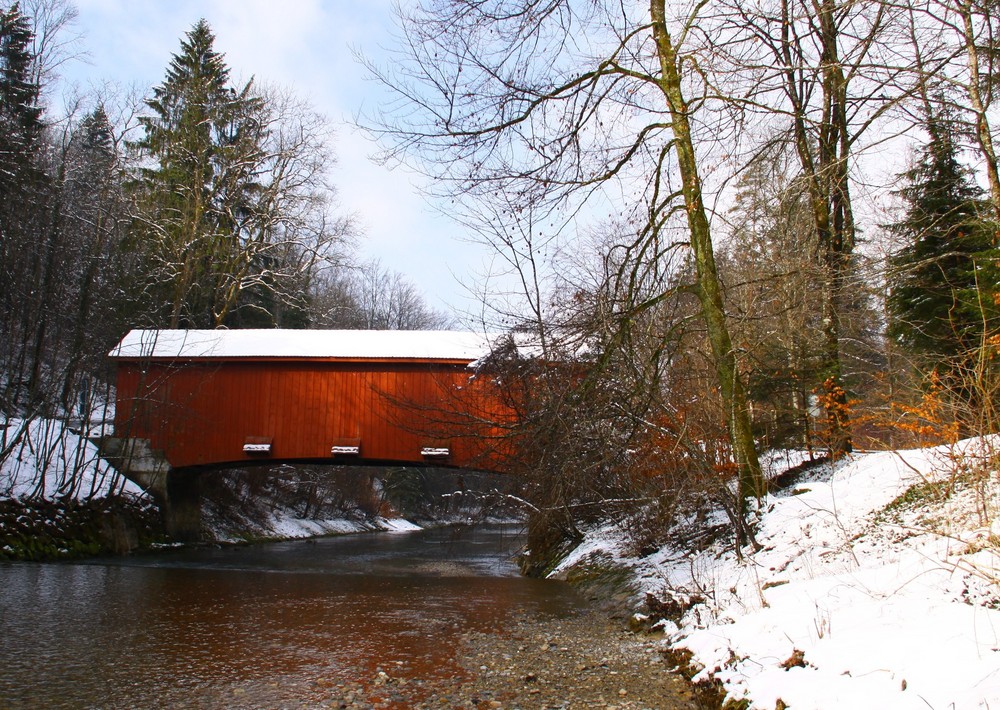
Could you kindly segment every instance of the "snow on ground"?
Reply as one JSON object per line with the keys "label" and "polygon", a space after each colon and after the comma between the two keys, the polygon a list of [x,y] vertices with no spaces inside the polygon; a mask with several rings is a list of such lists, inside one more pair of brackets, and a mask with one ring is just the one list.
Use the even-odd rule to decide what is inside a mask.
{"label": "snow on ground", "polygon": [[[379,517],[373,519],[355,520],[342,518],[316,519],[298,517],[286,509],[274,510],[272,516],[258,532],[263,536],[287,539],[297,539],[328,535],[355,533],[374,531],[403,532],[421,529],[420,526],[403,519],[394,519]],[[240,537],[227,534],[224,530],[213,528],[213,537],[220,542],[238,542]],[[213,527],[210,521],[209,528]]]}
{"label": "snow on ground", "polygon": [[40,491],[42,497],[49,500],[64,496],[79,497],[105,497],[113,490],[137,496],[143,493],[137,485],[118,475],[108,463],[99,457],[97,447],[77,431],[67,427],[59,420],[40,418],[28,420],[13,418],[0,420],[0,451],[11,449],[10,454],[0,461],[0,498],[24,498]]}
{"label": "snow on ground", "polygon": [[794,486],[764,500],[756,539],[763,549],[739,559],[725,540],[695,554],[667,548],[643,559],[621,557],[621,535],[612,526],[597,532],[559,567],[563,569],[602,549],[634,568],[644,591],[678,599],[690,607],[676,623],[663,622],[668,645],[689,650],[701,671],[694,680],[718,679],[733,700],[748,698],[751,707],[772,710],[779,700],[794,710],[846,708],[1000,709],[1000,501],[995,461],[986,461],[995,442],[976,440],[949,447],[864,454],[808,472]]}

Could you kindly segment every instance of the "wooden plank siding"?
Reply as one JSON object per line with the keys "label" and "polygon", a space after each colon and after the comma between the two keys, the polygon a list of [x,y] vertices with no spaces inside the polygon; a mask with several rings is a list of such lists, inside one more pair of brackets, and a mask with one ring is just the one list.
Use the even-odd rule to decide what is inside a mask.
{"label": "wooden plank siding", "polygon": [[[162,451],[173,468],[248,462],[262,455],[244,453],[243,446],[251,440],[271,442],[270,460],[334,460],[330,448],[337,442],[359,440],[361,462],[418,463],[496,470],[503,464],[478,423],[484,411],[498,411],[485,388],[475,382],[467,362],[384,360],[241,359],[118,360],[116,436],[149,439],[152,449]],[[426,446],[444,446],[452,451],[447,461],[425,461],[420,452]]]}

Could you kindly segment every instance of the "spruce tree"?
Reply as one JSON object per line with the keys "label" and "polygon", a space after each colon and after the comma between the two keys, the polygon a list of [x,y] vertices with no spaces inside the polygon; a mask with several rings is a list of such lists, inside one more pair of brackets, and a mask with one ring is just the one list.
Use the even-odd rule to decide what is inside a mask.
{"label": "spruce tree", "polygon": [[997,289],[997,253],[993,240],[995,226],[983,217],[988,211],[982,200],[982,192],[973,182],[971,171],[960,163],[954,128],[946,117],[934,116],[925,123],[930,140],[919,152],[915,165],[902,176],[906,184],[899,192],[906,204],[904,219],[888,228],[905,241],[891,261],[888,306],[891,319],[887,333],[898,343],[944,375],[960,365],[961,359],[980,345],[984,332],[996,315],[993,296]]}
{"label": "spruce tree", "polygon": [[[0,9],[0,202],[5,203],[4,215],[9,221],[25,202],[31,186],[39,176],[36,158],[38,143],[42,133],[41,108],[39,104],[39,87],[32,77],[33,56],[31,50],[33,35],[28,18],[20,11],[19,4],[14,3],[7,11]],[[15,228],[10,223],[0,225],[0,229],[8,233]]]}
{"label": "spruce tree", "polygon": [[0,386],[0,407],[12,411],[18,407],[20,383],[27,379],[25,372],[34,370],[34,364],[26,361],[26,351],[35,329],[35,307],[38,294],[37,279],[42,250],[38,236],[47,229],[47,185],[40,158],[43,138],[42,109],[39,102],[40,88],[33,77],[34,56],[32,52],[33,34],[29,18],[21,12],[19,4],[15,3],[5,9],[0,6],[0,315],[0,372],[6,379]]}
{"label": "spruce tree", "polygon": [[34,59],[31,53],[33,34],[28,18],[20,11],[19,4],[15,3],[6,11],[0,10],[0,159],[7,161],[27,152],[41,132],[41,108],[38,103],[39,87],[33,80],[31,70]]}
{"label": "spruce tree", "polygon": [[255,213],[256,172],[262,153],[259,113],[264,102],[253,94],[252,81],[239,89],[229,86],[229,70],[222,55],[214,50],[214,35],[203,19],[190,30],[169,65],[165,79],[146,103],[152,113],[139,119],[146,135],[134,145],[155,164],[139,172],[138,189],[144,209],[144,224],[140,232],[154,266],[151,280],[168,286],[158,297],[164,308],[158,324],[173,327],[210,327],[218,325],[233,290],[232,266],[241,262],[241,241]]}
{"label": "spruce tree", "polygon": [[31,69],[34,59],[31,53],[33,35],[28,19],[15,3],[7,10],[0,9],[0,237],[4,250],[0,255],[4,264],[11,265],[10,241],[17,238],[18,226],[23,220],[25,206],[30,203],[29,197],[33,185],[40,176],[37,166],[36,155],[42,130],[39,87],[32,79]]}

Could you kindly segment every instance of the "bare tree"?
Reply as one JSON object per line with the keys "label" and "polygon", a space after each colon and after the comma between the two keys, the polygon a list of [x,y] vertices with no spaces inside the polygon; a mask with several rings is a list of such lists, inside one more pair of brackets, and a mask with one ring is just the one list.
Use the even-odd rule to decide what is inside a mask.
{"label": "bare tree", "polygon": [[344,263],[357,231],[351,217],[332,215],[337,190],[328,182],[328,171],[334,161],[330,145],[330,128],[327,119],[305,102],[287,90],[276,87],[266,87],[259,92],[264,102],[258,119],[264,139],[260,164],[255,169],[263,176],[257,196],[259,220],[251,227],[251,220],[244,219],[248,227],[240,240],[241,249],[231,252],[220,270],[224,284],[218,291],[213,313],[217,323],[225,323],[238,308],[245,312],[240,316],[252,323],[276,324],[282,309],[308,311],[306,301],[311,284],[319,270]]}
{"label": "bare tree", "polygon": [[387,268],[376,258],[357,267],[332,270],[315,281],[313,299],[313,323],[319,327],[377,330],[437,330],[449,328],[454,322],[447,314],[429,307],[414,285],[403,275]]}
{"label": "bare tree", "polygon": [[36,58],[33,70],[35,82],[40,85],[50,83],[64,64],[79,57],[81,35],[74,28],[79,15],[76,7],[68,0],[18,0],[23,12],[32,18],[34,35],[32,45],[32,53]]}
{"label": "bare tree", "polygon": [[738,106],[746,119],[771,132],[763,143],[784,142],[791,146],[798,159],[798,175],[808,199],[813,225],[812,251],[816,264],[817,287],[822,296],[822,365],[819,376],[826,413],[829,449],[836,456],[851,449],[842,340],[852,287],[852,259],[858,232],[852,195],[855,161],[868,145],[877,145],[889,136],[881,130],[890,111],[919,87],[919,77],[908,61],[910,47],[904,32],[905,11],[888,3],[844,3],[837,0],[767,0],[755,3],[719,3],[718,26],[716,90]]}
{"label": "bare tree", "polygon": [[[375,72],[400,98],[401,108],[375,131],[389,144],[388,156],[409,160],[439,180],[440,189],[458,202],[469,221],[509,220],[522,235],[542,224],[554,249],[593,213],[612,205],[620,220],[630,226],[630,237],[623,245],[621,283],[628,283],[633,265],[659,258],[682,227],[694,258],[697,292],[709,339],[743,497],[763,495],[764,486],[754,444],[746,398],[729,333],[714,257],[709,211],[705,204],[697,140],[705,85],[697,70],[698,26],[705,3],[684,4],[675,17],[668,15],[664,0],[652,0],[647,10],[602,2],[521,0],[516,2],[431,2],[405,17],[406,53],[393,72]],[[656,302],[657,298],[633,301],[616,314],[616,326],[627,329],[636,316]],[[510,254],[511,241],[498,244]]]}
{"label": "bare tree", "polygon": [[806,187],[787,166],[797,159],[780,145],[763,154],[741,174],[730,214],[731,230],[722,261],[723,280],[727,283],[728,305],[735,319],[734,336],[748,355],[746,359],[748,388],[755,405],[757,433],[765,447],[792,445],[810,449],[813,445],[809,401],[820,363],[820,294],[812,285],[819,281],[811,247],[814,231]]}
{"label": "bare tree", "polygon": [[[984,169],[994,220],[1000,224],[1000,162],[994,142],[993,117],[1000,56],[1000,23],[995,4],[986,0],[913,0],[910,9],[912,43],[917,56],[922,83],[921,97],[925,103],[944,102],[943,112],[964,118],[976,153]],[[924,108],[921,117],[929,112]]]}

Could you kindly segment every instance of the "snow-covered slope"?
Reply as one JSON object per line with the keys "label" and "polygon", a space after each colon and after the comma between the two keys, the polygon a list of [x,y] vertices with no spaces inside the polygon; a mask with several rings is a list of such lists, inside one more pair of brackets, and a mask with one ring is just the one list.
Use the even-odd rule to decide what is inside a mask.
{"label": "snow-covered slope", "polygon": [[[1000,708],[1000,530],[994,442],[977,440],[950,447],[864,454],[811,471],[790,488],[764,500],[756,539],[762,549],[739,557],[722,542],[694,554],[668,547],[644,559],[618,558],[635,569],[645,591],[679,600],[686,611],[676,622],[662,622],[668,645],[689,650],[700,672],[695,680],[717,678],[733,699],[748,698],[751,707],[771,710],[782,703],[795,710],[857,708],[929,709]],[[599,531],[562,565],[571,565],[598,549],[621,550],[619,533],[612,527]]]}
{"label": "snow-covered slope", "polygon": [[[143,493],[138,486],[118,475],[106,461],[101,459],[94,443],[58,419],[37,418],[29,420],[14,418],[0,418],[0,449],[10,451],[0,462],[0,498],[40,497],[44,499],[104,497],[113,493],[123,493],[137,497]],[[98,425],[90,432],[98,434]]]}

